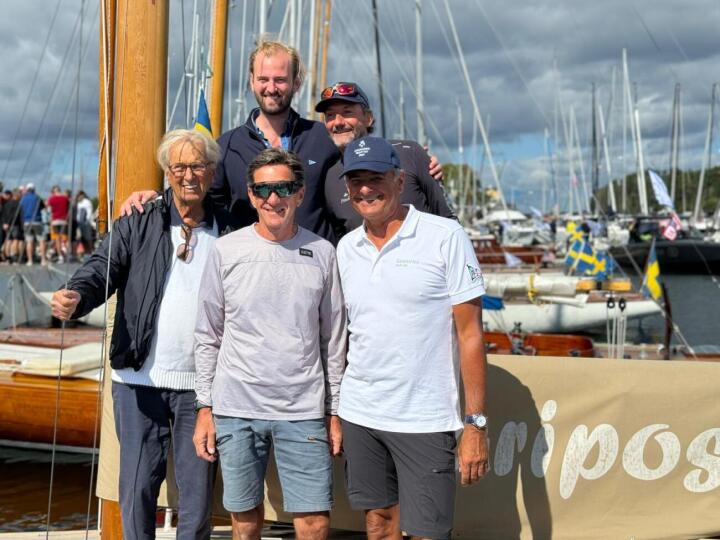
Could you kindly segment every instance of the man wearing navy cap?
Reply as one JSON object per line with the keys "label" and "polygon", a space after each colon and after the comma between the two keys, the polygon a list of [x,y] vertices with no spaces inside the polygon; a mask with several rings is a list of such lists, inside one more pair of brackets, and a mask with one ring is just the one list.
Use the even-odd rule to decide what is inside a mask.
{"label": "man wearing navy cap", "polygon": [[[367,96],[358,84],[351,82],[339,82],[324,89],[315,110],[324,114],[325,127],[341,153],[348,143],[372,133],[374,128],[374,117]],[[401,202],[407,204],[412,204],[416,209],[445,217],[454,218],[454,214],[447,202],[442,187],[431,174],[442,176],[442,170],[436,160],[432,161],[425,150],[416,141],[402,140],[391,141],[405,173],[405,182]],[[336,235],[340,237],[361,224],[362,219],[352,208],[344,182],[341,176],[343,165],[341,161],[329,169],[325,182],[325,193],[326,203],[335,222]]]}
{"label": "man wearing navy cap", "polygon": [[[455,459],[456,449],[463,486],[477,482],[488,471],[487,419],[484,414],[486,366],[482,329],[480,297],[485,293],[483,278],[469,238],[456,221],[419,211],[412,205],[401,204],[406,175],[394,146],[381,138],[363,137],[346,144],[342,170],[352,208],[362,217],[364,226],[356,228],[341,239],[337,249],[339,269],[346,302],[349,337],[348,363],[340,390],[339,416],[342,420],[344,448],[347,460],[347,490],[352,508],[365,511],[368,539],[399,538],[401,529],[418,538],[450,539],[452,531],[455,487]],[[462,378],[465,400],[464,423],[459,416],[458,368]],[[459,361],[452,355],[457,338]],[[462,429],[458,444],[454,433]]]}

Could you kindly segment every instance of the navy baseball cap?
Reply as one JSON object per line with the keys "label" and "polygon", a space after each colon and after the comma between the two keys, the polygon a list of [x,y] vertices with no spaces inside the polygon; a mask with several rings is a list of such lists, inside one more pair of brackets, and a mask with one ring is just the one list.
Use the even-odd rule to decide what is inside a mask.
{"label": "navy baseball cap", "polygon": [[321,94],[321,100],[315,105],[315,111],[324,113],[329,105],[331,101],[343,101],[351,103],[359,103],[366,109],[370,109],[368,97],[360,87],[360,86],[353,82],[339,82],[324,89]]}
{"label": "navy baseball cap", "polygon": [[393,169],[397,169],[401,168],[399,157],[390,143],[383,138],[366,136],[353,141],[346,146],[343,157],[343,167],[342,177],[352,171],[364,170],[381,173],[385,173]]}

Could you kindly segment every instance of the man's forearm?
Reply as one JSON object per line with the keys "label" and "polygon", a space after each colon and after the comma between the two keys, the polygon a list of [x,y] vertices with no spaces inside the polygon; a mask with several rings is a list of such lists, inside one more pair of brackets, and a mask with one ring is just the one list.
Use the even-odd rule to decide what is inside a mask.
{"label": "man's forearm", "polygon": [[486,387],[487,365],[484,347],[484,341],[481,334],[460,341],[460,367],[465,399],[465,413],[469,414],[484,413],[486,404],[485,400],[486,392]]}

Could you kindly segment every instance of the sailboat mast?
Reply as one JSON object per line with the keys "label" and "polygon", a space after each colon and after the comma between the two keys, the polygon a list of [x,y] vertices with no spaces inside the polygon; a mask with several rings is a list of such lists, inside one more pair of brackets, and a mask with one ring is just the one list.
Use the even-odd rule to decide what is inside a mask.
{"label": "sailboat mast", "polygon": [[623,121],[622,128],[622,170],[621,168],[622,178],[621,205],[622,213],[627,213],[627,143],[628,127],[629,109],[628,94],[625,90],[625,83],[627,76],[627,52],[624,48],[622,52],[623,74],[622,84],[623,88],[622,95],[622,117]]}
{"label": "sailboat mast", "polygon": [[110,179],[110,170],[112,155],[113,93],[113,81],[115,54],[115,20],[117,0],[103,0],[100,5],[101,11],[99,69],[100,78],[99,83],[99,143],[98,147],[100,152],[98,170],[98,203],[97,232],[101,237],[108,231],[108,219],[110,202],[108,198],[108,183]]}
{"label": "sailboat mast", "polygon": [[673,203],[675,202],[676,188],[676,182],[678,165],[679,111],[680,89],[681,85],[677,82],[675,89],[673,105],[672,124],[671,158],[670,164],[671,176],[671,187],[670,196]]}
{"label": "sailboat mast", "polygon": [[322,50],[321,73],[320,78],[321,88],[325,87],[327,83],[327,70],[329,46],[330,34],[330,26],[332,10],[332,4],[331,0],[325,0],[325,11],[323,21],[323,41]]}
{"label": "sailboat mast", "polygon": [[[117,99],[113,138],[107,141],[109,147],[114,140],[115,164],[114,207],[119,209],[120,205],[132,192],[150,188],[159,190],[163,188],[162,172],[155,159],[155,153],[164,132],[166,124],[168,31],[168,2],[138,2],[134,0],[117,0],[117,21],[123,21],[116,26],[117,43],[114,87],[107,87]],[[102,424],[98,486],[105,482],[114,485],[117,480],[117,453],[113,450],[117,445],[112,424]],[[102,503],[102,540],[122,538],[118,504],[100,492]],[[104,401],[103,407],[107,412],[111,406],[110,377],[105,377]],[[105,0],[106,20],[115,9],[112,1]],[[106,413],[103,418],[113,417]]]}
{"label": "sailboat mast", "polygon": [[702,211],[702,195],[704,187],[704,180],[707,168],[709,168],[711,156],[713,123],[714,119],[714,109],[716,98],[717,84],[712,84],[711,105],[708,120],[708,125],[706,137],[705,151],[703,155],[703,160],[697,189],[695,206],[693,213],[693,221],[698,224]]}
{"label": "sailboat mast", "polygon": [[219,137],[222,131],[222,119],[224,100],[225,63],[227,28],[228,0],[214,0],[213,5],[211,28],[211,40],[210,63],[212,74],[209,83],[208,93],[210,97],[209,111],[213,137]]}
{"label": "sailboat mast", "polygon": [[617,205],[613,183],[611,161],[609,153],[609,146],[606,132],[602,106],[598,103],[598,115],[600,126],[600,134],[602,142],[605,159],[605,164],[608,177],[607,192],[608,190],[608,204],[613,213],[617,211]]}
{"label": "sailboat mast", "polygon": [[417,102],[416,106],[417,114],[417,139],[420,145],[427,145],[427,139],[425,127],[423,76],[422,45],[422,0],[415,0],[416,50],[416,88]]}
{"label": "sailboat mast", "polygon": [[448,0],[445,0],[444,4],[456,48],[469,95],[472,103],[475,120],[477,122],[486,152],[492,175],[503,209],[507,211],[507,204],[503,192],[499,176],[493,158],[488,136],[482,119],[473,87],[470,78],[469,73],[450,6]]}
{"label": "sailboat mast", "polygon": [[375,48],[378,83],[378,89],[380,101],[380,106],[379,117],[381,128],[381,132],[382,138],[386,138],[385,109],[384,101],[383,82],[381,60],[381,55],[379,33],[379,22],[377,4],[377,0],[372,0],[373,23],[374,29]]}
{"label": "sailboat mast", "polygon": [[599,178],[599,147],[597,137],[597,127],[596,122],[597,118],[596,99],[596,86],[594,82],[592,84],[592,120],[591,124],[592,154],[591,164],[592,168],[591,177],[591,194],[590,207],[591,213],[596,214],[600,210],[598,202]]}

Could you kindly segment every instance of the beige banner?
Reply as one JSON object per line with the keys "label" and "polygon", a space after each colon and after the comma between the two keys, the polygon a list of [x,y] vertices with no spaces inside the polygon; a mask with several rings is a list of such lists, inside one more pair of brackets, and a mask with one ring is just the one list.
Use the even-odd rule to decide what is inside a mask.
{"label": "beige banner", "polygon": [[[491,473],[477,486],[457,489],[455,537],[462,539],[517,539],[521,538],[594,539],[666,539],[695,538],[720,534],[720,411],[717,384],[720,379],[720,364],[684,361],[613,360],[603,359],[490,356],[487,411],[491,427]],[[362,517],[348,508],[343,488],[342,461],[336,463],[336,507],[333,513],[333,527],[355,529],[362,528]],[[105,445],[102,449],[98,496],[116,500],[117,450]],[[267,518],[289,521],[289,516],[281,511],[281,494],[275,471],[271,469],[268,480]],[[221,494],[216,492],[216,507],[220,506]]]}

